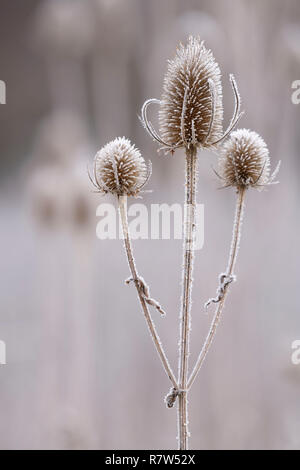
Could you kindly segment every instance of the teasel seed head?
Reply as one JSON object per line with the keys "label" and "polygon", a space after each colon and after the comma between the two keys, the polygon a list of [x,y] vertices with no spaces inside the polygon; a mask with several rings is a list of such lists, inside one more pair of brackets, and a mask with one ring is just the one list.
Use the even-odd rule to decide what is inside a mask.
{"label": "teasel seed head", "polygon": [[111,193],[119,196],[123,195],[136,196],[146,184],[151,176],[151,163],[150,161],[148,167],[140,152],[129,140],[124,137],[119,137],[104,146],[96,155],[94,161],[94,165],[93,178],[89,175],[92,182],[98,192],[106,194]]}
{"label": "teasel seed head", "polygon": [[[221,73],[211,51],[207,49],[199,38],[190,37],[186,46],[180,44],[174,59],[168,62],[168,69],[164,79],[164,84],[159,114],[160,130],[163,139],[172,146],[188,144],[193,142],[197,145],[209,146],[211,142],[221,137],[222,133],[223,108],[222,97]],[[215,106],[213,123],[211,123],[213,110]],[[211,125],[210,135],[206,138],[209,131]],[[212,88],[214,92],[214,100],[212,96]]]}
{"label": "teasel seed head", "polygon": [[[213,147],[218,144],[228,136],[237,123],[242,114],[240,110],[240,98],[234,77],[231,74],[230,79],[235,98],[235,111],[227,129],[223,134],[223,110],[221,76],[220,68],[215,60],[211,51],[204,46],[204,42],[191,36],[186,46],[180,44],[174,59],[168,62],[168,69],[165,76],[162,96],[161,100],[151,99],[146,101],[143,106],[141,119],[144,126],[153,139],[160,143],[163,149],[173,152],[180,147],[190,148],[191,146],[205,148]],[[147,108],[152,102],[160,105],[159,115],[160,135],[153,127],[147,116]]]}
{"label": "teasel seed head", "polygon": [[279,170],[280,161],[270,177],[270,164],[269,151],[265,142],[257,133],[246,129],[239,129],[231,133],[228,139],[224,144],[220,152],[219,165],[219,171],[218,176],[224,181],[224,187],[234,186],[238,189],[246,189],[250,187],[260,189],[270,184],[275,184],[274,179]]}

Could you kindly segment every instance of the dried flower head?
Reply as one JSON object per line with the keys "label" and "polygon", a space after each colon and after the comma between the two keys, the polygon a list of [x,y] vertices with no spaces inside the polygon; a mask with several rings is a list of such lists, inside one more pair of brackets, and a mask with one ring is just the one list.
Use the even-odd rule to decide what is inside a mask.
{"label": "dried flower head", "polygon": [[[190,37],[186,46],[180,44],[174,59],[168,62],[168,69],[164,79],[163,92],[159,110],[160,131],[163,139],[169,144],[174,146],[195,141],[205,147],[222,136],[223,107],[222,98],[221,71],[211,51],[206,48],[202,42],[197,38]],[[214,112],[214,119],[211,118]]]}
{"label": "dried flower head", "polygon": [[111,193],[117,195],[123,195],[136,196],[148,181],[151,175],[151,163],[147,166],[140,152],[129,140],[124,137],[119,137],[104,146],[96,155],[94,161],[94,179],[90,178],[97,191],[103,193]]}
{"label": "dried flower head", "polygon": [[[149,99],[145,102],[142,111],[142,122],[152,138],[160,143],[164,149],[173,151],[177,148],[195,146],[205,148],[212,147],[221,142],[232,130],[240,117],[240,98],[234,78],[231,74],[230,79],[235,97],[235,111],[229,126],[223,135],[223,115],[221,73],[219,67],[213,56],[212,52],[205,47],[203,42],[198,38],[190,37],[186,46],[179,45],[175,59],[168,61],[168,69],[164,81],[162,100]],[[152,103],[160,103],[159,119],[161,136],[156,132],[147,117],[147,108]]]}
{"label": "dried flower head", "polygon": [[225,187],[234,186],[238,188],[249,188],[247,187],[261,188],[269,184],[275,184],[274,179],[279,170],[280,162],[270,177],[270,163],[269,152],[265,142],[257,133],[246,129],[239,129],[234,131],[226,142],[221,150],[219,161],[219,176],[224,182]]}

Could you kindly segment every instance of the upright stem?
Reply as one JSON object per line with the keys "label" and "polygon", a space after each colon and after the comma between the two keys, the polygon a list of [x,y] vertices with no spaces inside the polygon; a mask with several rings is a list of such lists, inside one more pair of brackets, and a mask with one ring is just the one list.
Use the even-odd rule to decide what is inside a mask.
{"label": "upright stem", "polygon": [[119,208],[121,219],[122,226],[124,237],[124,242],[129,266],[131,273],[138,295],[146,321],[153,341],[162,363],[165,371],[173,385],[174,389],[178,390],[178,385],[175,377],[169,364],[168,360],[164,351],[159,337],[156,331],[153,321],[149,312],[147,304],[141,292],[139,285],[139,279],[133,255],[130,238],[128,225],[127,210],[127,196],[125,195],[123,196],[119,196]]}
{"label": "upright stem", "polygon": [[186,150],[186,178],[185,207],[184,253],[182,307],[180,325],[180,339],[179,362],[179,385],[180,389],[178,411],[178,426],[179,450],[186,450],[188,447],[188,413],[187,386],[189,347],[190,328],[191,318],[190,320],[191,300],[194,248],[195,214],[196,204],[196,172],[197,150],[193,146]]}
{"label": "upright stem", "polygon": [[[226,273],[226,277],[229,278],[233,275],[235,263],[237,257],[241,232],[241,226],[243,215],[245,189],[241,188],[238,192],[233,230],[232,240],[227,269]],[[223,295],[216,309],[214,317],[208,334],[188,382],[187,388],[190,389],[203,363],[207,353],[214,338],[218,324],[220,320],[226,298],[229,288],[229,283],[225,285]]]}

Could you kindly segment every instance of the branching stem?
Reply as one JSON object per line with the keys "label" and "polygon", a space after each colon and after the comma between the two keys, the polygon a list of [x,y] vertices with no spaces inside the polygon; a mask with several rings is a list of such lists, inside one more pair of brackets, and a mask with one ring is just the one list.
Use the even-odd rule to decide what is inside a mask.
{"label": "branching stem", "polygon": [[[237,199],[232,239],[226,275],[229,279],[233,275],[235,263],[236,261],[241,233],[241,226],[242,222],[244,205],[245,189],[239,189]],[[218,324],[220,320],[226,297],[229,290],[229,283],[225,286],[223,295],[216,309],[214,317],[208,334],[190,377],[188,381],[187,387],[188,391],[191,387],[203,363],[214,338]]]}
{"label": "branching stem", "polygon": [[178,390],[178,385],[174,374],[170,366],[159,337],[145,300],[140,289],[139,278],[133,255],[129,231],[127,213],[127,196],[118,196],[120,214],[124,238],[124,243],[129,266],[131,273],[138,295],[145,318],[153,341],[165,371],[169,378],[174,388]]}

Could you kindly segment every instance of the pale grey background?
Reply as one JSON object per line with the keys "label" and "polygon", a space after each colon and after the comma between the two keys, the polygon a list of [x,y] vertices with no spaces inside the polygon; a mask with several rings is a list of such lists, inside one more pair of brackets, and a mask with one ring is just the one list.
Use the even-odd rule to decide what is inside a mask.
{"label": "pale grey background", "polygon": [[[261,193],[248,191],[240,254],[236,271],[239,280],[232,288],[217,337],[190,396],[191,449],[296,449],[300,447],[300,366],[291,365],[291,342],[300,338],[299,285],[299,119],[300,107],[291,103],[291,83],[300,77],[300,5],[298,0],[162,0],[109,0],[12,2],[1,0],[0,31],[0,79],[7,83],[7,104],[0,107],[1,189],[1,289],[0,338],[7,343],[7,366],[0,366],[0,445],[1,449],[30,448],[172,449],[176,447],[176,411],[166,409],[162,399],[170,387],[154,351],[132,286],[123,285],[129,271],[120,241],[97,241],[95,208],[102,199],[91,194],[85,168],[98,148],[117,135],[131,137],[153,163],[153,175],[149,187],[155,191],[144,196],[145,204],[183,201],[184,156],[179,150],[174,157],[160,155],[138,121],[137,115],[145,98],[160,96],[167,58],[172,57],[178,42],[198,33],[212,50],[222,69],[226,123],[231,117],[234,102],[227,75],[233,72],[238,82],[246,114],[239,125],[258,131],[269,145],[273,168],[281,158],[280,184]],[[208,329],[212,313],[204,315],[203,304],[215,292],[218,273],[225,269],[230,238],[235,196],[232,190],[217,191],[219,184],[210,168],[217,156],[205,151],[199,157],[198,201],[205,205],[205,246],[196,254],[191,362],[195,359]],[[141,240],[134,244],[139,269],[168,313],[164,320],[152,312],[172,363],[176,369],[180,296],[181,242]]]}

